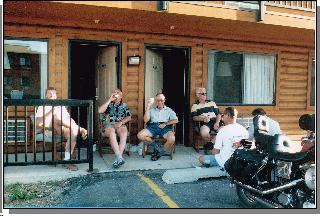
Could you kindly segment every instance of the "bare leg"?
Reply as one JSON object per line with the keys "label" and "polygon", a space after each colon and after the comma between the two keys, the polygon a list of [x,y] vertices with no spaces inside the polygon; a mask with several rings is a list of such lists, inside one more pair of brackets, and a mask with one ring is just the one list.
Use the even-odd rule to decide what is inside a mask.
{"label": "bare leg", "polygon": [[117,129],[117,132],[120,138],[119,147],[120,158],[121,157],[122,157],[125,147],[126,143],[127,135],[128,132],[126,127],[121,127]]}
{"label": "bare leg", "polygon": [[164,150],[168,153],[172,150],[175,140],[175,136],[174,132],[169,132],[165,134],[164,133],[163,138],[166,139],[166,143],[164,145]]}
{"label": "bare leg", "polygon": [[144,142],[144,143],[148,144],[148,145],[152,143],[153,139],[152,141],[152,135],[149,130],[145,129],[144,129],[140,131],[137,136],[139,140]]}
{"label": "bare leg", "polygon": [[209,142],[211,138],[210,137],[210,128],[205,125],[204,125],[200,127],[200,134],[203,139],[207,142]]}
{"label": "bare leg", "polygon": [[204,161],[204,156],[202,154],[199,158],[199,162],[203,165],[205,164]]}
{"label": "bare leg", "polygon": [[109,139],[111,146],[113,150],[116,155],[120,155],[119,147],[116,137],[115,129],[113,128],[106,128],[105,131],[106,136],[110,138]]}

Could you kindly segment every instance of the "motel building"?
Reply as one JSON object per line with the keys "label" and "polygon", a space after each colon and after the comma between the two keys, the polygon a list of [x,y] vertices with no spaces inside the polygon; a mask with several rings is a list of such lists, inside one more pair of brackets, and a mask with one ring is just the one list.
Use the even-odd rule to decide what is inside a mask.
{"label": "motel building", "polygon": [[[294,141],[298,141],[306,133],[299,128],[298,121],[302,114],[315,113],[315,23],[316,1],[137,1],[4,1],[4,45],[3,94],[8,100],[17,98],[25,102],[35,99],[44,99],[46,87],[52,86],[57,89],[59,99],[67,100],[74,99],[92,102],[91,114],[81,108],[71,113],[85,128],[87,122],[92,123],[92,138],[97,141],[99,134],[97,112],[97,107],[110,96],[112,89],[119,88],[123,91],[123,101],[128,104],[132,114],[130,130],[132,143],[139,143],[135,135],[144,127],[143,116],[147,99],[160,91],[166,95],[166,104],[178,114],[179,122],[176,127],[176,145],[194,146],[192,121],[190,113],[191,106],[196,100],[196,87],[203,87],[207,88],[207,98],[214,100],[222,112],[226,106],[235,106],[239,113],[239,122],[246,124],[252,120],[251,111],[258,107],[262,107],[270,117],[278,121],[284,134]],[[4,115],[8,124],[7,129],[14,133],[13,137],[6,136],[4,152],[13,152],[31,148],[33,130],[30,119],[38,103],[26,109],[19,104],[15,106],[5,106]],[[15,128],[18,123],[22,129],[20,134],[15,135]]]}

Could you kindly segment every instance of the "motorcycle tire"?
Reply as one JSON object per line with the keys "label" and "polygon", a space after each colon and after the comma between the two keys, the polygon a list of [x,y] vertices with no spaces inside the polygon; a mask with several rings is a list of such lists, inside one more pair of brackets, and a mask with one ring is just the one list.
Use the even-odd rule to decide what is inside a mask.
{"label": "motorcycle tire", "polygon": [[236,191],[240,201],[241,205],[246,208],[257,208],[259,207],[259,203],[255,199],[251,193],[245,189],[237,185],[236,186]]}

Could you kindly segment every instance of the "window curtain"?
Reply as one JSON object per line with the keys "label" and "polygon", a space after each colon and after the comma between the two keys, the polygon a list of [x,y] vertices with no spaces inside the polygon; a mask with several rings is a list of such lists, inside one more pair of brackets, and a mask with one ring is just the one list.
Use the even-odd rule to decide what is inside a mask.
{"label": "window curtain", "polygon": [[248,54],[244,54],[244,79],[243,86],[244,84],[243,91],[243,104],[272,104],[274,95],[275,83],[275,55],[264,55]]}
{"label": "window curtain", "polygon": [[214,99],[214,86],[215,78],[214,80],[215,72],[216,55],[216,51],[209,51],[208,54],[208,75],[207,80],[207,99],[215,100]]}

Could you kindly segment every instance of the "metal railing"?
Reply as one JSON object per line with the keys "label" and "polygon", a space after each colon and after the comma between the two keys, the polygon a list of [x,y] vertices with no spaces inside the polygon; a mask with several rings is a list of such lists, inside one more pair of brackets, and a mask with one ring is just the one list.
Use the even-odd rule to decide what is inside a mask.
{"label": "metal railing", "polygon": [[[168,3],[172,2],[188,4],[202,6],[208,7],[225,8],[230,8],[230,7],[242,9],[247,10],[258,10],[259,6],[259,2],[261,3],[261,1],[168,1],[170,2]],[[263,1],[264,5],[269,6],[279,7],[298,10],[309,11],[315,12],[316,8],[316,1]]]}
{"label": "metal railing", "polygon": [[[34,99],[32,100],[4,99],[3,119],[4,155],[4,166],[16,166],[39,165],[72,164],[89,163],[89,172],[93,170],[93,101],[89,100],[75,100],[73,99],[63,100]],[[62,124],[54,124],[59,123],[55,115],[60,115],[55,112],[51,112],[48,117],[52,114],[52,120],[49,127],[43,124],[42,128],[36,127],[36,110],[38,107],[44,111],[45,107],[52,107],[53,110],[61,110],[60,120],[63,117],[62,108],[65,107],[75,115],[74,122],[79,126],[81,121],[84,125],[82,127],[87,129],[87,138],[84,142],[79,132],[77,139],[74,153],[70,160],[63,160],[63,144],[68,145],[72,148],[70,142],[66,142],[66,138],[71,137],[71,129],[64,133],[57,133],[58,130],[62,131]],[[72,118],[67,118],[71,126]],[[60,151],[57,150],[60,143]],[[45,122],[45,117],[43,116],[43,122]],[[80,126],[77,131],[80,132]]]}
{"label": "metal railing", "polygon": [[266,0],[265,5],[275,6],[276,7],[281,7],[291,9],[303,10],[308,11],[315,11],[316,9],[316,1],[267,1]]}

